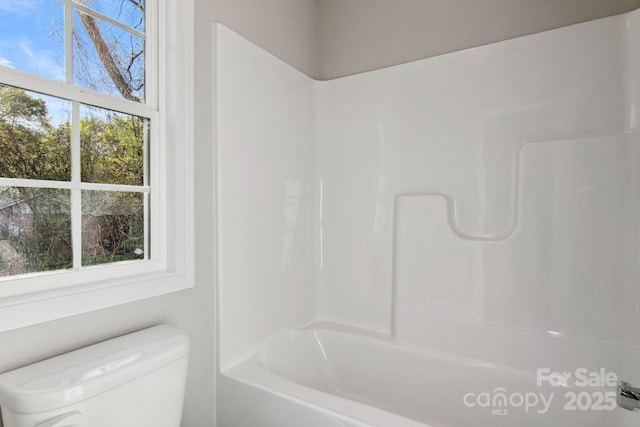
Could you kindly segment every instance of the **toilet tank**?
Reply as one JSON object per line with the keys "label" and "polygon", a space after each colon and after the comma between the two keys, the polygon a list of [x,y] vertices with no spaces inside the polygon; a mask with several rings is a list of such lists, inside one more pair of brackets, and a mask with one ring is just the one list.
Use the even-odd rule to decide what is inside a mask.
{"label": "toilet tank", "polygon": [[170,326],[160,325],[87,347],[8,372],[0,375],[0,408],[5,427],[180,427],[189,349],[189,339],[183,332]]}

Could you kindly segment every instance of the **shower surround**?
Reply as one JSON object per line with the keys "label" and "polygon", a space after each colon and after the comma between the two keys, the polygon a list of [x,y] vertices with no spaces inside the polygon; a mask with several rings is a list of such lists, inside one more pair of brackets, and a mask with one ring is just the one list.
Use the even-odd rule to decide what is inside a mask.
{"label": "shower surround", "polygon": [[[220,379],[219,423],[223,426],[509,426],[566,425],[627,427],[640,423],[640,415],[607,405],[616,387],[580,387],[576,371],[611,375],[640,385],[640,285],[640,261],[640,138],[637,113],[640,96],[640,11],[621,15],[330,81],[312,80],[225,27],[216,25],[216,103],[219,249],[218,268]],[[563,387],[537,383],[544,371],[573,374]],[[567,410],[571,394],[589,396],[590,406]],[[517,394],[542,398],[534,409],[509,399]],[[486,393],[493,399],[487,406],[473,399]],[[553,400],[545,412],[543,402],[552,395]],[[593,407],[600,395],[604,408]]]}

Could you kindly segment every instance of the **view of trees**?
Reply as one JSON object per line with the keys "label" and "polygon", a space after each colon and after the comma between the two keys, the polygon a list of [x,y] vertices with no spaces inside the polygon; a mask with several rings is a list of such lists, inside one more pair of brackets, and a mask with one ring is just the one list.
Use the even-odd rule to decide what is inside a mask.
{"label": "view of trees", "polygon": [[[114,94],[133,101],[144,101],[145,73],[145,45],[144,40],[137,36],[120,30],[118,28],[101,23],[91,15],[79,12],[74,33],[74,67],[75,81],[82,86],[105,93]],[[117,12],[113,17],[137,30],[144,29],[144,0],[122,0],[118,1],[92,0],[83,0],[82,3],[100,10],[100,3],[109,4],[118,3]]]}
{"label": "view of trees", "polygon": [[[0,186],[0,276],[67,268],[73,265],[72,247],[71,190]],[[68,118],[53,119],[50,109],[52,104],[67,112],[71,110],[71,102],[43,96],[0,83],[0,177],[70,182],[72,172],[71,138],[73,125]],[[80,173],[82,182],[142,186],[144,181],[144,147],[148,126],[147,119],[81,104],[80,111]],[[144,257],[144,202],[142,192],[82,191],[82,265],[91,265]],[[74,50],[78,77],[86,87],[102,91],[106,80],[123,98],[139,102],[144,100],[144,44],[134,36],[128,36],[128,43],[123,42],[123,32],[115,33],[101,29],[101,23],[91,15],[78,12],[80,26],[74,32]],[[139,11],[135,25],[143,26],[144,5],[141,0],[121,0],[120,8]],[[85,4],[101,3],[97,0],[87,0]]]}
{"label": "view of trees", "polygon": [[[0,268],[9,269],[8,273],[15,274],[20,272],[65,268],[71,259],[69,203],[68,191],[32,188],[4,187],[0,190],[0,212],[2,216],[0,223],[0,239],[5,242],[2,247],[4,264]],[[11,178],[28,178],[52,180],[70,180],[69,127],[66,123],[62,129],[55,128],[49,123],[45,101],[30,96],[22,90],[0,85],[0,171],[0,176]],[[29,229],[28,236],[23,236],[22,229]]]}
{"label": "view of trees", "polygon": [[[2,259],[13,259],[15,265],[0,265],[0,271],[7,270],[4,274],[15,274],[34,271],[69,268],[72,264],[70,190],[17,187],[0,187],[0,240],[5,241],[5,247],[0,250],[9,251]],[[67,121],[54,126],[49,119],[45,102],[19,89],[0,84],[0,175],[9,178],[16,178],[67,181],[71,178],[71,126]],[[143,185],[143,143],[146,126],[144,119],[85,106],[87,113],[80,122],[81,148],[81,176],[83,182],[134,185]],[[141,257],[143,246],[144,205],[141,193],[83,191],[83,264],[89,265]]]}

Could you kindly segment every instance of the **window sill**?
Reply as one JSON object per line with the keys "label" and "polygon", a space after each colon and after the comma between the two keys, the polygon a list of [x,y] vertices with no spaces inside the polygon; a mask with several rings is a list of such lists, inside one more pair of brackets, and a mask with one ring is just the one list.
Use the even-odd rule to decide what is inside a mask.
{"label": "window sill", "polygon": [[54,320],[150,298],[191,288],[195,285],[186,275],[174,272],[162,272],[129,277],[125,279],[115,280],[28,294],[20,296],[5,298],[0,302],[0,332],[7,331]]}

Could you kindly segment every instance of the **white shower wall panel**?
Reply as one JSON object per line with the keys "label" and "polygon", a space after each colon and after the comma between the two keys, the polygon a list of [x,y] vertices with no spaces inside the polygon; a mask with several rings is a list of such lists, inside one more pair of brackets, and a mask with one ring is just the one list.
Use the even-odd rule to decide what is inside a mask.
{"label": "white shower wall panel", "polygon": [[[381,331],[394,331],[401,340],[463,352],[472,349],[481,357],[499,357],[508,341],[516,338],[543,346],[550,338],[568,334],[589,348],[588,337],[627,343],[640,343],[636,328],[613,328],[621,322],[640,321],[638,308],[627,307],[632,314],[620,314],[614,307],[626,307],[639,297],[633,277],[637,264],[628,258],[638,251],[637,220],[609,214],[623,208],[637,218],[637,166],[633,162],[638,137],[621,135],[636,128],[634,114],[637,98],[638,16],[636,12],[318,84],[316,161],[321,203],[321,235],[318,243],[322,261],[316,306],[322,317]],[[533,141],[555,141],[577,154],[582,163],[574,165],[571,154],[550,148],[545,158],[530,158],[524,144]],[[573,186],[571,171],[554,179],[567,168],[577,174],[587,175],[583,187]],[[521,194],[527,194],[527,212],[517,210]],[[526,176],[519,180],[519,162],[527,162]],[[566,201],[561,197],[580,197],[582,191],[596,196]],[[540,236],[541,242],[523,240],[525,235]],[[598,143],[589,143],[588,136],[602,136]],[[536,180],[548,178],[544,187]]]}
{"label": "white shower wall panel", "polygon": [[313,235],[317,229],[311,222],[312,193],[313,115],[313,81],[288,65],[218,23],[216,27],[216,104],[218,177],[219,277],[220,364],[225,367],[251,354],[257,344],[283,326],[309,323],[314,318],[313,253]]}
{"label": "white shower wall panel", "polygon": [[400,342],[524,369],[547,367],[565,369],[606,367],[631,380],[638,375],[640,303],[638,250],[640,246],[640,162],[637,114],[640,91],[640,14],[636,12],[327,82],[316,82],[219,24],[216,33],[219,265],[220,360],[223,370],[252,354],[267,338],[283,328],[327,320],[392,334]]}

